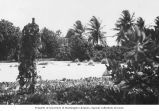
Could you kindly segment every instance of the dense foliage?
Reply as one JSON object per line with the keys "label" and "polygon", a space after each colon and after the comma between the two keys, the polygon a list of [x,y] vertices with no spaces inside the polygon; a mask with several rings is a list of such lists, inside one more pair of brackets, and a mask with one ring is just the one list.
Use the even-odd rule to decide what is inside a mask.
{"label": "dense foliage", "polygon": [[[130,30],[125,31],[124,36],[126,36],[126,40],[129,42],[123,43],[121,45],[121,47],[125,47],[129,49],[125,54],[125,66],[120,66],[122,65],[118,62],[120,61],[115,61],[109,58],[109,62],[110,66],[109,67],[112,71],[111,75],[112,73],[113,78],[117,84],[121,82],[124,82],[125,86],[124,90],[128,90],[129,93],[136,98],[139,96],[148,97],[154,97],[158,98],[158,103],[159,101],[159,86],[158,88],[159,82],[159,55],[158,50],[159,52],[158,41],[158,34],[157,36],[158,31],[156,27],[158,27],[158,25],[156,21],[158,21],[157,17],[155,21],[156,25],[153,31],[151,29],[151,32],[147,34],[144,26],[144,22],[142,18],[138,18],[137,24],[132,24],[132,29]],[[138,99],[134,99],[134,103],[138,103]],[[126,18],[126,15],[122,17]]]}
{"label": "dense foliage", "polygon": [[157,99],[155,95],[149,96],[143,96],[139,94],[137,98],[135,98],[131,93],[130,95],[128,91],[126,91],[119,87],[123,86],[121,85],[116,85],[107,79],[105,78],[98,78],[92,77],[94,78],[89,78],[73,80],[69,79],[61,80],[57,80],[45,81],[41,80],[37,82],[35,92],[34,94],[27,94],[21,95],[17,94],[17,83],[0,83],[1,87],[0,92],[1,90],[0,97],[0,104],[69,104],[118,104],[133,104],[135,99],[136,99],[138,104],[155,104],[157,103]]}
{"label": "dense foliage", "polygon": [[103,27],[102,25],[101,27],[101,22],[94,16],[93,16],[90,21],[89,27],[87,29],[89,33],[89,39],[88,40],[94,44],[92,45],[98,45],[99,43],[103,45],[106,45],[105,40],[104,42],[105,38],[104,40],[105,36],[104,34],[106,33],[102,31]]}
{"label": "dense foliage", "polygon": [[35,60],[37,56],[39,41],[39,27],[34,21],[34,17],[32,21],[32,22],[25,26],[22,32],[22,37],[20,51],[20,58],[19,73],[18,78],[17,78],[19,82],[20,86],[20,92],[23,93],[34,93],[34,88],[35,88],[37,72],[36,71],[36,64]]}
{"label": "dense foliage", "polygon": [[68,37],[68,47],[70,47],[70,49],[71,59],[74,60],[78,58],[81,61],[85,60],[89,60],[93,55],[93,51],[92,44],[87,41],[84,35],[85,35],[85,28],[82,24],[81,21],[76,21],[75,25],[74,23],[74,28],[69,30],[66,36],[67,39]]}
{"label": "dense foliage", "polygon": [[[74,25],[73,23],[73,28],[69,29],[65,37],[62,36],[60,30],[56,31],[55,32],[46,28],[43,28],[40,32],[41,44],[41,48],[38,53],[38,58],[55,58],[58,60],[74,60],[77,58],[81,60],[88,60],[94,56],[94,50],[98,49],[98,46],[100,46],[98,41],[102,41],[102,46],[100,47],[106,46],[106,43],[103,41],[105,37],[104,34],[106,33],[102,31],[102,29],[101,22],[94,16],[90,19],[90,23],[88,27],[84,26],[80,20],[77,20]],[[17,62],[19,59],[19,52],[21,41],[21,36],[20,29],[16,27],[11,23],[7,21],[3,20],[2,19],[1,28],[2,26],[0,45],[1,45],[0,50],[2,52],[0,55],[0,60],[4,60],[15,59]],[[67,51],[65,52],[62,51]]]}
{"label": "dense foliage", "polygon": [[91,58],[92,54],[92,48],[91,44],[90,44],[85,40],[81,38],[78,36],[72,36],[70,39],[70,51],[72,59],[75,60],[77,58],[81,61],[85,60],[89,60]]}
{"label": "dense foliage", "polygon": [[70,47],[68,46],[62,46],[58,48],[58,51],[55,57],[57,60],[61,60],[62,62],[62,60],[67,61],[72,60],[70,51]]}
{"label": "dense foliage", "polygon": [[111,47],[107,46],[105,47],[104,47],[100,50],[95,49],[94,52],[93,60],[96,61],[100,62],[102,59],[109,58],[110,59],[114,59],[121,62],[121,63],[126,61],[124,59],[125,54],[128,50],[123,48],[119,46],[113,46]]}
{"label": "dense foliage", "polygon": [[14,26],[13,23],[10,22],[6,20],[2,19],[0,22],[0,60],[9,60],[16,59],[17,61],[18,57],[19,46],[19,42],[21,35],[21,33],[19,28]]}
{"label": "dense foliage", "polygon": [[55,57],[57,53],[58,47],[59,49],[58,38],[58,33],[56,33],[46,28],[43,28],[41,31],[40,36],[41,34],[41,38],[42,46],[41,53],[42,57],[52,58],[56,58]]}

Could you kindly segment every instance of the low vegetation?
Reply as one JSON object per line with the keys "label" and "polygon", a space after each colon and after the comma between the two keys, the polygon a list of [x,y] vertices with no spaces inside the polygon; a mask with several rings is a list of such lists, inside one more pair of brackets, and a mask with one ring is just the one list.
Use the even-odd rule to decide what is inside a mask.
{"label": "low vegetation", "polygon": [[149,95],[137,94],[134,96],[132,96],[133,94],[123,88],[120,88],[124,85],[116,85],[112,82],[105,78],[97,78],[93,77],[95,78],[89,78],[73,80],[64,79],[62,80],[55,80],[45,81],[41,80],[37,82],[34,94],[25,94],[21,95],[18,91],[18,84],[16,83],[0,83],[1,87],[0,92],[1,90],[0,97],[0,104],[132,104],[137,103],[133,101],[135,101],[139,104],[155,104],[157,103],[157,99],[155,95]]}

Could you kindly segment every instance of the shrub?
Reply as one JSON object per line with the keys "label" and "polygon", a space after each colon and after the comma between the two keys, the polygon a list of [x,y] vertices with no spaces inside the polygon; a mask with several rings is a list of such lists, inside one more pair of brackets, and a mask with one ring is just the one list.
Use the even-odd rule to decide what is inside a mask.
{"label": "shrub", "polygon": [[25,100],[23,104],[36,104],[34,105],[41,104],[49,104],[47,98],[48,97],[44,94],[30,94],[32,95],[28,95],[27,99]]}
{"label": "shrub", "polygon": [[[144,95],[142,93],[136,93],[136,96],[124,87],[122,87],[126,85],[116,85],[111,81],[105,78],[101,78],[91,77],[90,78],[71,80],[73,79],[66,79],[60,80],[42,81],[44,80],[39,81],[36,85],[35,93],[33,94],[25,94],[21,95],[17,92],[19,91],[14,92],[14,87],[10,87],[16,85],[13,83],[8,83],[8,87],[7,91],[6,88],[0,90],[1,91],[0,96],[0,104],[59,104],[87,104],[85,105],[92,104],[96,105],[103,104],[135,104],[133,103],[142,104],[157,104],[157,96],[152,93],[151,93]],[[5,84],[7,83],[2,83]]]}
{"label": "shrub", "polygon": [[128,53],[128,50],[123,48],[119,46],[114,46],[110,47],[109,46],[105,47],[101,50],[96,50],[94,51],[94,55],[93,60],[96,61],[101,62],[102,59],[107,58],[114,59],[118,61],[123,62],[125,58],[125,56],[124,56],[127,51]]}
{"label": "shrub", "polygon": [[65,60],[63,61],[67,60],[65,61],[71,60],[70,48],[67,46],[61,46],[58,50],[56,56],[54,57],[58,60]]}
{"label": "shrub", "polygon": [[95,53],[93,59],[94,61],[99,62],[104,58],[106,57],[106,56],[105,52],[101,51],[95,51]]}

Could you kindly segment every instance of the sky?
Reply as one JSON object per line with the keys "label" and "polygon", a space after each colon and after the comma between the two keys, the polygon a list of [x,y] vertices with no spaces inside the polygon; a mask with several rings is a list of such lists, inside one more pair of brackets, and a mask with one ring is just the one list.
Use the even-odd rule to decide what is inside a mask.
{"label": "sky", "polygon": [[[159,12],[159,1],[157,0],[0,0],[0,19],[3,19],[8,20],[14,24],[14,25],[20,27],[22,30],[24,26],[30,22],[31,22],[31,18],[34,17],[37,24],[38,24],[41,30],[44,26],[51,30],[55,31],[59,29],[61,30],[63,35],[65,36],[65,35],[69,29],[70,28],[72,28],[75,21],[80,20],[84,24],[82,25],[87,25],[92,16],[96,16],[102,23],[103,27],[105,25],[103,31],[107,32],[105,36],[111,36],[115,34],[113,30],[114,27],[116,22],[120,16],[122,11],[126,9],[130,11],[130,13],[136,12],[135,13],[135,17],[143,17],[146,23],[146,25],[153,25],[154,23],[154,19],[159,15],[158,10]],[[108,37],[107,39],[107,43],[111,46],[116,44],[115,39],[116,38],[112,38]]]}

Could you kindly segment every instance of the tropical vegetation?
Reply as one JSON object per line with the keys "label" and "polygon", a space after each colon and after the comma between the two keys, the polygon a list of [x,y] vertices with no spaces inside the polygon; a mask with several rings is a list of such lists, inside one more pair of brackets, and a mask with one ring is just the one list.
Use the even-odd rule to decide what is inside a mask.
{"label": "tropical vegetation", "polygon": [[[0,60],[16,60],[20,63],[19,68],[19,73],[17,82],[0,83],[0,104],[158,104],[159,102],[159,30],[159,17],[156,17],[154,21],[155,25],[152,27],[146,27],[144,19],[141,17],[135,19],[135,13],[131,14],[128,10],[124,10],[115,24],[116,38],[118,45],[110,47],[105,41],[106,35],[104,31],[102,31],[103,27],[100,20],[93,16],[89,22],[89,26],[84,26],[80,20],[76,21],[72,28],[69,29],[65,37],[62,36],[61,31],[51,31],[50,29],[44,28],[39,32],[38,25],[34,24],[34,22],[25,26],[22,32],[10,22],[5,20],[0,20]],[[108,73],[99,78],[93,77],[73,80],[69,79],[44,81],[37,74],[35,60],[38,58],[55,58],[55,60],[69,60],[73,61],[77,60],[82,61],[86,60],[101,61],[105,64]]]}

